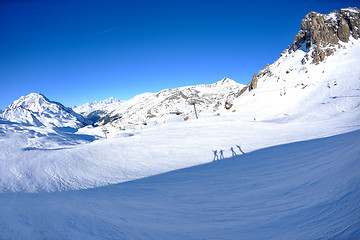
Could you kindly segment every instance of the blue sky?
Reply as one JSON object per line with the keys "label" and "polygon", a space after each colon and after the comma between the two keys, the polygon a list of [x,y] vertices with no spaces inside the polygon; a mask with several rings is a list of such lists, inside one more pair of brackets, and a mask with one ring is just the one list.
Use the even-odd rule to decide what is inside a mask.
{"label": "blue sky", "polygon": [[253,74],[278,58],[281,52],[291,44],[300,27],[301,21],[308,12],[314,11],[326,13],[346,7],[359,7],[359,0],[305,0],[300,2],[288,1],[198,1],[116,0],[1,0],[0,8],[0,109],[3,109],[21,96],[34,92],[40,92],[52,100],[60,102],[67,106],[79,105],[91,101],[114,97],[126,100],[138,94],[146,92],[156,92],[163,89],[197,84],[212,83],[227,77],[244,84],[250,81]]}

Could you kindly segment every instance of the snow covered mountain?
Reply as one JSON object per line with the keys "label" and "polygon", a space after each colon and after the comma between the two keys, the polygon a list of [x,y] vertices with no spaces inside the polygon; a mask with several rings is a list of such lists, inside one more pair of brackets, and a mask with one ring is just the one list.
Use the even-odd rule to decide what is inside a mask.
{"label": "snow covered mountain", "polygon": [[234,102],[234,109],[241,109],[241,118],[271,121],[299,119],[318,120],[337,116],[342,114],[355,113],[355,117],[359,117],[360,95],[360,56],[360,10],[356,8],[347,8],[327,14],[309,13],[301,23],[301,29],[294,39],[293,46],[283,51],[280,57],[272,64],[255,74],[251,82],[240,92]]}
{"label": "snow covered mountain", "polygon": [[105,100],[100,101],[96,101],[77,106],[72,107],[72,108],[75,112],[80,114],[94,123],[102,117],[113,112],[116,109],[123,103],[125,102],[124,100],[120,100],[113,97],[110,98]]}
{"label": "snow covered mountain", "polygon": [[[301,29],[295,37],[292,46],[283,51],[279,59],[258,72],[248,84],[244,86],[226,78],[214,84],[168,89],[155,93],[147,93],[139,95],[124,103],[111,113],[104,115],[97,121],[98,125],[110,124],[114,127],[122,128],[127,126],[151,122],[165,122],[171,120],[186,120],[195,116],[194,107],[188,103],[194,100],[199,114],[202,118],[223,115],[233,115],[248,119],[268,120],[275,119],[289,119],[294,117],[311,118],[321,117],[326,118],[330,115],[337,115],[357,108],[359,103],[358,98],[353,98],[348,105],[346,98],[351,98],[358,95],[358,80],[359,72],[357,66],[359,62],[360,12],[359,8],[347,8],[327,14],[322,14],[314,12],[309,13],[301,23]],[[314,113],[309,109],[318,108],[324,109]],[[181,114],[176,117],[172,114]]]}
{"label": "snow covered mountain", "polygon": [[[96,122],[110,127],[108,140],[103,135],[103,127],[85,126],[72,134],[41,126],[74,125],[81,122],[62,105],[48,100],[40,94],[31,94],[14,102],[0,115],[0,236],[5,239],[40,238],[57,239],[70,238],[147,239],[237,239],[241,236],[246,239],[359,239],[360,155],[360,41],[359,37],[360,9],[348,8],[328,14],[311,13],[306,16],[292,45],[272,64],[259,71],[245,87],[227,78],[213,84],[168,89],[155,93],[144,93],[118,105]],[[135,124],[164,123],[153,127]],[[88,105],[89,112],[102,111]],[[200,118],[195,120],[194,103]],[[32,192],[37,194],[25,194],[21,192]],[[57,120],[63,124],[50,122]],[[88,189],[83,191],[63,191]],[[118,129],[131,126],[122,131]]]}
{"label": "snow covered mountain", "polygon": [[216,113],[218,109],[224,105],[226,101],[230,102],[235,98],[238,91],[245,86],[236,82],[228,78],[225,78],[213,84],[198,85],[194,86],[182,87],[174,89],[166,89],[156,93],[147,93],[141,94],[121,104],[117,109],[98,120],[97,124],[101,125],[108,124],[120,128],[128,126],[150,122],[164,122],[175,119],[180,120],[186,120],[191,118],[195,118],[195,109],[196,107],[197,114],[203,116],[212,116]]}
{"label": "snow covered mountain", "polygon": [[20,97],[19,99],[15,101],[9,106],[1,113],[1,117],[9,121],[14,122],[37,126],[69,127],[76,128],[84,126],[90,124],[90,122],[82,117],[82,116],[76,113],[70,108],[65,107],[60,103],[51,101],[43,95],[39,93],[30,93],[29,95]]}
{"label": "snow covered mountain", "polygon": [[100,110],[104,111],[108,111],[108,112],[112,110],[120,105],[124,102],[126,102],[124,100],[120,100],[113,97],[110,98],[105,100],[99,101],[95,101],[78,106],[75,106],[71,108],[77,113],[86,115],[94,111]]}

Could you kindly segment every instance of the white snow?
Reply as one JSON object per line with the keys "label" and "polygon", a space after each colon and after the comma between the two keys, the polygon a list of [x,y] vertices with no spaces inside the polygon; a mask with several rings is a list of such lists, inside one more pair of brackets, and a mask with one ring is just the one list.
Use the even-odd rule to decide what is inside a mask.
{"label": "white snow", "polygon": [[336,24],[337,18],[337,14],[334,12],[330,12],[332,13],[326,14],[324,15],[324,19],[327,21],[331,20],[329,21],[333,23],[335,22]]}
{"label": "white snow", "polygon": [[344,8],[340,10],[356,13],[360,13],[358,12],[360,11],[354,8]]}
{"label": "white snow", "polygon": [[223,160],[127,183],[92,189],[76,191],[31,194],[23,193],[0,193],[0,238],[5,239],[21,239],[25,238],[40,239],[240,239],[358,239],[360,226],[359,202],[360,196],[360,130],[328,138],[288,144],[265,149]]}

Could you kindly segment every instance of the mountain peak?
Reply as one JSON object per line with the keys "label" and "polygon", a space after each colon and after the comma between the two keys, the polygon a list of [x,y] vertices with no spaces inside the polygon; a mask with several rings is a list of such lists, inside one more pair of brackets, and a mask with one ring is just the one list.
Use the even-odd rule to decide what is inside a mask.
{"label": "mountain peak", "polygon": [[291,50],[295,51],[300,48],[307,50],[313,49],[313,63],[317,64],[336,51],[336,47],[349,41],[351,37],[358,40],[360,37],[360,9],[355,7],[353,8],[345,8],[338,11],[334,11],[328,14],[322,14],[315,12],[311,12],[305,16],[301,23],[301,30],[295,36]]}
{"label": "mountain peak", "polygon": [[58,107],[65,108],[62,104],[55,102],[51,101],[42,94],[40,93],[31,93],[27,95],[19,98],[19,99],[14,101],[8,108],[9,109],[13,109],[21,107],[22,108],[32,111],[39,112],[43,111],[47,109],[52,105],[57,105]]}
{"label": "mountain peak", "polygon": [[334,45],[340,42],[348,42],[350,37],[351,36],[357,39],[360,37],[360,9],[355,7],[353,8],[345,8],[338,11],[334,11],[328,14],[322,14],[315,12],[311,12],[305,16],[301,23],[301,29],[296,36],[293,42],[292,50],[296,50],[306,43],[306,49],[308,49],[313,45],[321,47],[329,44]]}
{"label": "mountain peak", "polygon": [[71,109],[64,106],[60,103],[52,101],[46,98],[43,94],[39,93],[30,93],[29,95],[23,96],[16,100],[1,113],[2,117],[10,121],[17,122],[25,123],[38,126],[44,125],[47,126],[54,126],[61,127],[65,126],[76,127],[89,124],[90,122],[86,121],[83,117],[76,113]]}
{"label": "mountain peak", "polygon": [[120,103],[124,102],[124,100],[120,100],[114,97],[109,97],[111,98],[107,99],[97,102],[100,103],[105,104],[116,103]]}
{"label": "mountain peak", "polygon": [[211,85],[216,86],[220,86],[231,85],[235,85],[235,84],[237,85],[238,83],[231,79],[226,77],[225,77],[219,81],[214,83],[214,84]]}

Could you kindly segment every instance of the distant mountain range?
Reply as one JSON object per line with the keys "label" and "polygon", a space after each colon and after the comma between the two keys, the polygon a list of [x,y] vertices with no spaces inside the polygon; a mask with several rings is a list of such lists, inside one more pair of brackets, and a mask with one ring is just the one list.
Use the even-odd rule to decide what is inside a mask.
{"label": "distant mountain range", "polygon": [[[141,94],[127,101],[112,98],[102,101],[97,101],[70,108],[64,107],[62,104],[48,100],[43,94],[32,93],[17,100],[0,113],[0,117],[7,120],[36,126],[73,127],[80,127],[91,124],[98,125],[108,125],[120,129],[139,124],[158,123],[169,121],[181,121],[195,118],[197,113],[201,118],[237,113],[239,117],[248,119],[267,120],[274,118],[288,119],[298,117],[327,117],[331,115],[337,115],[356,108],[360,105],[359,97],[359,72],[358,67],[360,63],[360,10],[356,8],[346,8],[329,14],[309,13],[301,23],[301,29],[295,37],[292,46],[282,52],[280,56],[273,64],[269,64],[255,75],[247,85],[240,84],[228,78],[223,79],[213,84],[191,86],[163,90],[157,93],[147,93]],[[321,110],[314,113],[308,108],[316,108]]]}
{"label": "distant mountain range", "polygon": [[182,87],[174,89],[166,89],[156,93],[147,93],[141,94],[121,104],[117,108],[100,118],[96,123],[97,125],[111,124],[112,126],[121,128],[136,124],[147,124],[147,122],[163,122],[169,119],[176,118],[182,120],[186,120],[191,118],[195,118],[195,109],[199,115],[212,115],[216,114],[217,110],[223,106],[226,101],[232,101],[236,96],[236,94],[245,86],[227,78],[225,78],[213,84],[201,85]]}
{"label": "distant mountain range", "polygon": [[93,123],[94,123],[104,116],[111,113],[117,109],[121,104],[125,102],[124,100],[120,100],[113,97],[110,98],[102,101],[96,101],[77,106],[72,107],[73,110],[88,119]]}
{"label": "distant mountain range", "polygon": [[97,110],[105,110],[114,107],[118,106],[124,102],[126,102],[124,100],[120,100],[113,97],[110,98],[105,100],[99,101],[95,101],[78,106],[73,106],[72,109],[76,112],[80,114],[85,114],[85,115]]}

